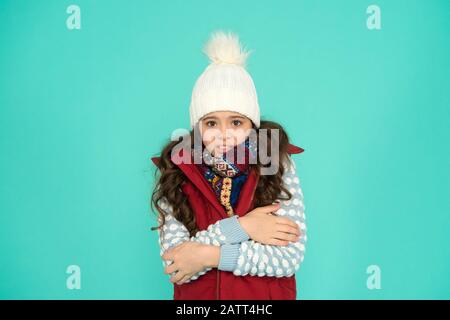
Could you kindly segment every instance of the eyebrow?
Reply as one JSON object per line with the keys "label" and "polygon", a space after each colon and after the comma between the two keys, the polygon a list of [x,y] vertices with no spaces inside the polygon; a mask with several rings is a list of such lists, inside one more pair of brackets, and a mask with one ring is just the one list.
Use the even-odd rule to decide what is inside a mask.
{"label": "eyebrow", "polygon": [[[246,119],[245,118],[245,117],[237,115],[232,115],[234,116],[228,116],[227,119],[234,118]],[[208,116],[202,119],[203,120],[214,119],[218,119],[218,117],[214,116]]]}

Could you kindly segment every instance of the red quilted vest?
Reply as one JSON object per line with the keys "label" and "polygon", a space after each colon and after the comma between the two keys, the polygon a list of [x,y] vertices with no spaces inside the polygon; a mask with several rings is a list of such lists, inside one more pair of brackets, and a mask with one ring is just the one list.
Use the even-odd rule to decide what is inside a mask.
{"label": "red quilted vest", "polygon": [[[295,275],[290,277],[273,277],[265,276],[261,277],[248,275],[244,276],[236,276],[231,272],[219,270],[215,268],[195,280],[180,285],[174,284],[174,300],[292,300],[296,300],[296,282]],[[182,190],[185,194],[194,213],[199,230],[205,230],[211,224],[228,217],[224,208],[219,202],[212,189],[195,164],[182,163],[177,165],[188,179],[182,186]],[[254,194],[259,178],[253,168],[241,189],[235,210],[235,214],[243,216],[254,208]],[[288,147],[288,154],[294,154],[300,153],[305,150],[291,144]],[[151,157],[154,164],[158,165],[159,157]]]}

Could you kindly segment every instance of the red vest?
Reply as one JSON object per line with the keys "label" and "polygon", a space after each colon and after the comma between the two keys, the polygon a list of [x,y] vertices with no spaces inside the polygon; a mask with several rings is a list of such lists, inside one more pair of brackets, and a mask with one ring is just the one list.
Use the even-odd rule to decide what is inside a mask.
{"label": "red vest", "polygon": [[[174,300],[269,300],[273,299],[280,300],[296,300],[296,276],[286,277],[265,276],[261,277],[248,275],[244,276],[236,276],[232,272],[219,270],[215,268],[195,280],[180,285],[174,284]],[[219,202],[214,192],[195,164],[182,163],[177,165],[188,178],[183,184],[182,188],[195,215],[197,225],[199,230],[205,230],[211,224],[228,217],[224,208]],[[242,186],[234,213],[242,217],[254,208],[254,193],[259,179],[254,168]],[[300,153],[305,150],[291,144],[288,147],[288,154],[294,154]],[[152,157],[152,161],[157,165],[160,157]],[[182,149],[180,155],[182,156]]]}

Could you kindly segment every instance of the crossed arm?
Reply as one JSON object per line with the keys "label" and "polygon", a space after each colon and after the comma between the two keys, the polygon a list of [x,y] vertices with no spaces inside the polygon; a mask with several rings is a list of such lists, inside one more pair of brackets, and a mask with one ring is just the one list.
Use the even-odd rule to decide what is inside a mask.
{"label": "crossed arm", "polygon": [[[170,249],[187,241],[193,241],[203,244],[216,246],[220,247],[220,256],[218,270],[233,272],[236,276],[252,275],[281,277],[294,275],[304,258],[305,244],[307,239],[303,199],[303,195],[300,185],[300,181],[296,173],[295,162],[289,161],[283,176],[283,182],[292,195],[291,200],[280,200],[281,207],[275,212],[278,216],[284,216],[299,224],[301,234],[297,242],[291,242],[286,246],[267,245],[251,240],[249,236],[241,226],[236,216],[220,220],[213,224],[209,225],[207,229],[197,232],[195,236],[190,237],[187,228],[170,214],[171,210],[170,206],[164,202],[159,203],[167,213],[162,234],[158,228],[161,256]],[[213,268],[206,267],[184,282],[189,282],[197,279]],[[163,267],[169,266],[174,261],[168,260],[163,260]]]}

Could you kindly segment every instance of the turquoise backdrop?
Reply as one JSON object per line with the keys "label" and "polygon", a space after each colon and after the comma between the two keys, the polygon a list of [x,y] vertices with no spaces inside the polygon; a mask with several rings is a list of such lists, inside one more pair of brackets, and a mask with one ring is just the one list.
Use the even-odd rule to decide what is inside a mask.
{"label": "turquoise backdrop", "polygon": [[[450,167],[450,58],[450,2],[446,0],[247,1],[183,0],[158,1],[56,0],[42,1],[0,0],[0,299],[171,299],[172,287],[161,263],[156,233],[149,229],[157,224],[148,204],[154,180],[154,168],[149,159],[157,154],[175,128],[189,128],[189,99],[194,82],[208,63],[200,50],[212,30],[223,29],[237,32],[245,46],[253,50],[248,67],[258,89],[262,118],[283,123],[294,143],[306,150],[295,158],[304,194],[308,231],[305,260],[297,274],[299,299],[450,299]],[[70,264],[81,268],[81,289],[68,290],[66,283]],[[381,9],[381,30],[369,30],[366,23],[371,14],[365,11],[372,4]],[[381,269],[381,289],[367,288],[367,267],[374,265]],[[69,5],[79,6],[81,29],[71,29],[66,26]]]}

